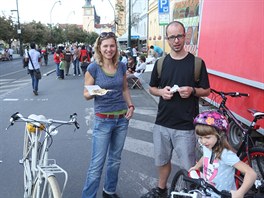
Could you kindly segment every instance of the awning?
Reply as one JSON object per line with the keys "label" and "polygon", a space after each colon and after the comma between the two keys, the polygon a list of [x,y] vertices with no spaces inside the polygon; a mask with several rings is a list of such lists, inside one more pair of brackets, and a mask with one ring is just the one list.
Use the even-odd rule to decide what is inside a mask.
{"label": "awning", "polygon": [[[140,34],[133,31],[131,31],[131,39],[134,40],[138,40],[136,39],[142,40],[146,40],[146,37],[141,35]],[[128,39],[128,32],[126,32],[126,33],[116,39],[120,42],[121,41],[127,41]]]}

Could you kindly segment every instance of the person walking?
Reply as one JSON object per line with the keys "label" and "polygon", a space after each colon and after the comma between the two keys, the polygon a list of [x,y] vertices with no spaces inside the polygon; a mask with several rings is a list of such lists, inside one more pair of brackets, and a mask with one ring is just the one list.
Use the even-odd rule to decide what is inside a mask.
{"label": "person walking", "polygon": [[109,92],[104,95],[94,95],[85,88],[84,91],[84,96],[86,100],[94,99],[94,109],[95,113],[94,126],[92,138],[92,149],[90,165],[88,171],[82,194],[82,198],[95,198],[99,187],[101,175],[106,160],[106,171],[104,185],[102,194],[103,198],[116,198],[120,197],[116,193],[116,189],[118,181],[118,176],[121,160],[121,155],[127,133],[129,121],[133,115],[134,110],[135,108],[132,102],[126,79],[126,67],[123,62],[118,61],[119,56],[116,37],[113,32],[102,32],[96,40],[94,48],[95,50],[95,61],[89,65],[85,74],[85,86],[94,85],[99,85],[101,88],[114,91]]}
{"label": "person walking", "polygon": [[34,95],[38,95],[38,91],[39,79],[36,78],[34,74],[34,70],[39,70],[40,68],[41,55],[39,51],[36,50],[36,45],[33,41],[31,44],[30,42],[30,50],[25,52],[25,58],[28,59],[28,73],[30,74],[32,81],[32,86]]}
{"label": "person walking", "polygon": [[77,72],[79,76],[80,74],[80,70],[79,65],[80,61],[79,63],[80,54],[80,50],[79,50],[77,45],[74,45],[73,48],[73,59],[74,71],[73,76],[77,75]]}
{"label": "person walking", "polygon": [[[241,161],[232,147],[227,140],[228,127],[229,123],[225,116],[221,114],[215,110],[205,111],[201,113],[194,119],[195,131],[198,138],[200,144],[202,145],[203,155],[197,163],[197,164],[189,169],[189,172],[194,171],[200,171],[202,167],[202,178],[204,178],[206,182],[208,182],[214,186],[220,191],[224,190],[230,192],[231,190],[232,198],[239,198],[243,197],[248,191],[254,183],[257,177],[256,172],[247,164]],[[238,189],[236,188],[235,177],[235,170],[237,170],[244,175],[243,181],[241,185]],[[212,197],[219,197],[213,192],[209,192],[212,193]]]}
{"label": "person walking", "polygon": [[[167,197],[167,189],[166,184],[171,171],[171,159],[173,150],[177,153],[178,159],[182,167],[187,170],[195,164],[195,151],[196,139],[194,129],[193,120],[198,113],[199,113],[198,98],[202,96],[208,96],[210,93],[210,88],[208,76],[204,61],[202,61],[200,77],[199,81],[195,83],[194,76],[195,59],[194,55],[184,50],[185,36],[185,29],[183,24],[177,21],[173,21],[166,26],[166,38],[171,50],[169,54],[165,57],[160,77],[157,70],[157,60],[154,66],[149,84],[150,88],[149,90],[152,95],[160,97],[159,98],[158,112],[153,130],[154,156],[155,160],[155,164],[158,168],[159,179],[157,186],[141,197],[142,198],[155,198],[159,197],[163,198]],[[175,85],[180,86],[175,94],[171,89]]]}

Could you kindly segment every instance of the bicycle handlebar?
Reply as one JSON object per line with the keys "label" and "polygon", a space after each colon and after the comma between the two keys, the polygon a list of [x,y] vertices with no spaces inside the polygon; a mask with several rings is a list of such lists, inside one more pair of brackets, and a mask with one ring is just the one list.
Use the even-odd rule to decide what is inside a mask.
{"label": "bicycle handlebar", "polygon": [[77,115],[78,114],[74,113],[70,115],[70,120],[68,121],[57,120],[51,119],[46,119],[45,116],[41,115],[33,115],[33,114],[27,118],[26,118],[21,114],[18,112],[17,112],[12,115],[11,116],[10,121],[10,125],[5,129],[7,130],[10,126],[14,125],[15,122],[20,119],[24,121],[24,122],[28,122],[32,123],[37,126],[39,127],[40,124],[50,124],[48,125],[55,124],[63,124],[61,125],[68,124],[74,124],[77,129],[79,129],[79,124],[77,121]]}
{"label": "bicycle handlebar", "polygon": [[230,198],[232,197],[231,193],[225,190],[220,191],[218,190],[212,185],[208,183],[202,178],[195,179],[185,175],[183,175],[183,180],[184,180],[193,184],[197,185],[199,189],[200,188],[203,188],[203,190],[210,189],[214,191],[215,193],[219,195],[223,198]]}
{"label": "bicycle handlebar", "polygon": [[226,92],[218,91],[214,89],[211,88],[211,92],[215,93],[221,96],[225,96],[238,97],[244,96],[245,97],[249,97],[249,94],[248,93],[234,92]]}

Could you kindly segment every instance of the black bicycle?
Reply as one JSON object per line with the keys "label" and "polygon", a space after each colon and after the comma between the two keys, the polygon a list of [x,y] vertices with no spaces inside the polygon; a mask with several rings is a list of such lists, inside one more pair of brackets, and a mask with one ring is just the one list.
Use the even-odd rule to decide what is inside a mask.
{"label": "black bicycle", "polygon": [[214,186],[206,182],[203,178],[199,178],[195,179],[188,176],[188,172],[184,169],[180,169],[175,175],[172,182],[170,190],[169,198],[192,197],[191,198],[211,197],[211,196],[213,192],[218,195],[222,198],[231,198],[231,193],[225,190],[221,191],[217,190]]}
{"label": "black bicycle", "polygon": [[[247,110],[253,115],[253,119],[248,127],[239,121],[234,115],[231,111],[226,105],[226,103],[228,96],[233,97],[245,97],[250,96],[246,93],[234,92],[226,92],[218,91],[211,89],[212,96],[211,100],[216,101],[220,96],[221,101],[218,105],[218,110],[225,115],[231,124],[232,129],[231,127],[230,132],[236,128],[237,133],[230,133],[229,137],[236,134],[240,135],[238,140],[239,144],[235,148],[237,151],[237,155],[239,156],[240,160],[246,163],[252,167],[256,172],[258,177],[254,185],[249,193],[255,194],[261,194],[264,198],[264,148],[256,145],[257,138],[252,138],[252,133],[258,129],[257,121],[264,118],[264,112],[259,111],[251,109]],[[243,180],[243,175],[240,171],[236,171],[235,178],[237,187],[240,186]],[[235,137],[230,137],[233,138]]]}

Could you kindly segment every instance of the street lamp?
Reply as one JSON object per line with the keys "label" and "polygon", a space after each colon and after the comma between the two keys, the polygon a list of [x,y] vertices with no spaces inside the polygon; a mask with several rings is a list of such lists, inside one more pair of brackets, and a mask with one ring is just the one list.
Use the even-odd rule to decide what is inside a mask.
{"label": "street lamp", "polygon": [[50,12],[50,24],[52,27],[52,12],[54,7],[56,3],[60,3],[61,6],[61,1],[59,1],[61,0],[57,1],[54,3]]}
{"label": "street lamp", "polygon": [[19,43],[19,51],[21,58],[23,56],[22,43],[21,34],[21,30],[19,17],[18,4],[18,0],[16,0],[16,4],[17,8],[16,10],[11,10],[11,12],[15,12],[13,11],[17,12],[17,18],[18,22],[17,31]]}

